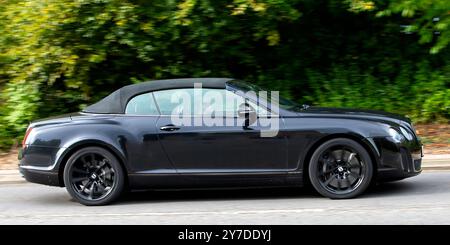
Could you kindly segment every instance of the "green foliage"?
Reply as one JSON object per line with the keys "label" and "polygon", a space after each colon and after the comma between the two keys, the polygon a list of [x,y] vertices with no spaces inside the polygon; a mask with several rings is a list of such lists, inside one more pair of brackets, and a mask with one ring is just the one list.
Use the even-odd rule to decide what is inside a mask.
{"label": "green foliage", "polygon": [[254,82],[279,91],[292,99],[317,105],[371,108],[407,114],[416,121],[449,121],[449,48],[449,6],[446,0],[373,0],[230,0],[226,1],[206,0],[163,0],[155,1],[119,0],[0,0],[0,146],[5,146],[21,136],[29,121],[43,117],[78,110],[124,85],[151,79],[183,77],[234,77]]}
{"label": "green foliage", "polygon": [[419,42],[422,43],[433,43],[433,44],[429,52],[433,54],[437,53],[448,45],[450,41],[450,4],[448,0],[397,0],[387,1],[351,0],[347,0],[350,5],[350,10],[356,12],[376,10],[376,17],[384,17],[396,15],[400,15],[408,20],[408,24],[405,23],[404,32],[416,32],[420,35]]}
{"label": "green foliage", "polygon": [[350,70],[344,67],[336,66],[330,71],[323,75],[315,71],[308,71],[308,82],[312,87],[314,92],[310,95],[303,98],[314,104],[325,106],[374,109],[400,113],[408,116],[416,122],[426,122],[431,121],[448,122],[450,109],[450,100],[448,74],[446,75],[441,71],[431,71],[425,61],[414,66],[407,63],[400,67],[398,74],[393,83],[383,83],[376,79],[375,75],[367,71],[361,70],[357,67],[350,67]]}

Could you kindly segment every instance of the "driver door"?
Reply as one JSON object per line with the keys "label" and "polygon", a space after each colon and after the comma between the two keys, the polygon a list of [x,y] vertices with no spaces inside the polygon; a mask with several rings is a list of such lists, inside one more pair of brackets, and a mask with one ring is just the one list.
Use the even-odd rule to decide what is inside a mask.
{"label": "driver door", "polygon": [[[232,91],[224,89],[201,89],[202,100],[198,100],[198,94],[195,93],[193,88],[154,91],[154,97],[161,113],[161,117],[157,120],[157,126],[159,141],[173,165],[179,174],[213,174],[254,173],[284,173],[287,169],[287,139],[279,134],[273,137],[261,137],[261,127],[256,124],[248,126],[243,125],[243,120],[239,116],[239,108],[246,99]],[[266,109],[251,103],[252,107],[260,114]],[[178,120],[175,115],[183,115],[183,121]],[[191,101],[179,98],[186,98],[190,97]]]}

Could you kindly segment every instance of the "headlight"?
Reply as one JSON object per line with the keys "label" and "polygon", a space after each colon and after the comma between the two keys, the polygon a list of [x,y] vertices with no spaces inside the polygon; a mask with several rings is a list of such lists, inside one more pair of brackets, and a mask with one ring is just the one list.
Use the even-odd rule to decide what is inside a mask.
{"label": "headlight", "polygon": [[389,134],[395,141],[400,142],[404,140],[402,139],[406,138],[399,132],[395,129],[393,128],[389,128]]}
{"label": "headlight", "polygon": [[403,127],[400,127],[401,133],[410,141],[412,141],[414,139],[414,135],[412,135],[412,133],[408,130]]}

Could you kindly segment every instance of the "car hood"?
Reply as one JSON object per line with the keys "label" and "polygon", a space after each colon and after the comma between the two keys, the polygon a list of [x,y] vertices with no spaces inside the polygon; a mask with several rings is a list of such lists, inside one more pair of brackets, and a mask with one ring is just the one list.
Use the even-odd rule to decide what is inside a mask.
{"label": "car hood", "polygon": [[392,113],[382,111],[370,110],[359,109],[339,108],[317,107],[310,107],[307,109],[302,111],[301,113],[312,114],[318,114],[320,115],[352,117],[358,118],[377,119],[395,122],[398,123],[403,124],[405,123],[410,124],[411,120],[407,117]]}

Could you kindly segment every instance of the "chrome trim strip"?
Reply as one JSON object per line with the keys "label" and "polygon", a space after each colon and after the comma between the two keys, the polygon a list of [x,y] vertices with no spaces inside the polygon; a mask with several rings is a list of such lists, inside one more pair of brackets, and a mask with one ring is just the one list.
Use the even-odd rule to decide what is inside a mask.
{"label": "chrome trim strip", "polygon": [[286,176],[290,173],[287,171],[264,171],[258,172],[252,171],[254,172],[191,172],[175,173],[171,172],[165,173],[152,173],[144,172],[130,173],[127,175],[132,176],[150,176],[155,175],[153,176],[162,175],[170,175],[174,176],[187,175],[191,176],[194,175],[202,175],[206,176],[210,175],[214,176],[219,175],[231,175],[229,176],[236,175],[286,175]]}
{"label": "chrome trim strip", "polygon": [[54,166],[53,165],[46,167],[41,167],[29,165],[20,165],[19,168],[30,170],[33,170],[44,171],[48,172],[54,169]]}

